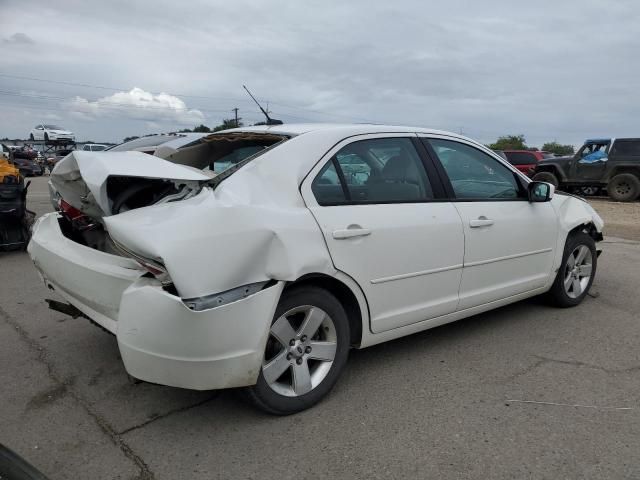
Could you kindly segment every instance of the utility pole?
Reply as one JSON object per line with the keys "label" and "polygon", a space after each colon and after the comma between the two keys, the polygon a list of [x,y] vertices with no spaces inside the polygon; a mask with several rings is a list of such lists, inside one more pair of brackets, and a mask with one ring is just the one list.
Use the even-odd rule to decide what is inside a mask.
{"label": "utility pole", "polygon": [[231,109],[234,111],[235,115],[235,127],[237,128],[239,127],[238,118],[238,110],[240,110],[236,107],[237,108]]}

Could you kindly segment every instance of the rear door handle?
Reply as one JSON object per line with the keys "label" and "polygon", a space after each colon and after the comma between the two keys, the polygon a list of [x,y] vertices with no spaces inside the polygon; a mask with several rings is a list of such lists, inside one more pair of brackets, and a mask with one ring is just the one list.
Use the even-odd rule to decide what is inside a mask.
{"label": "rear door handle", "polygon": [[489,226],[493,225],[494,221],[484,216],[481,216],[477,218],[479,219],[471,220],[470,220],[469,224],[471,228],[477,228]]}
{"label": "rear door handle", "polygon": [[347,229],[342,229],[333,231],[333,238],[338,240],[371,235],[371,229],[359,228],[349,228]]}

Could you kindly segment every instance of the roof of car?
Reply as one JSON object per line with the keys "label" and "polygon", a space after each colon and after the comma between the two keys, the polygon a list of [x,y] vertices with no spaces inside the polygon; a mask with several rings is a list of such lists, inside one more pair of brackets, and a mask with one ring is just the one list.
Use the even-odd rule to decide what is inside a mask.
{"label": "roof of car", "polygon": [[326,130],[341,130],[353,135],[370,133],[401,132],[411,132],[441,134],[456,137],[465,138],[459,135],[444,131],[413,126],[405,126],[374,124],[344,124],[322,123],[299,123],[297,124],[265,125],[244,127],[222,131],[219,133],[226,133],[236,131],[268,132],[270,133],[295,136],[315,131]]}

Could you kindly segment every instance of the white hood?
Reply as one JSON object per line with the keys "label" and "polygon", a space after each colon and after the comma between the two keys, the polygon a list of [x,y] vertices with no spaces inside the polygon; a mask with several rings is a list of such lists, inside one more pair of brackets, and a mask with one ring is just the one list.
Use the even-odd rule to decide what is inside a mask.
{"label": "white hood", "polygon": [[[107,195],[107,179],[112,176],[123,177],[133,177],[153,179],[165,179],[183,182],[203,182],[211,179],[201,171],[190,167],[172,163],[159,158],[135,151],[119,152],[106,152],[74,151],[57,163],[51,174],[51,183],[53,187],[67,202],[91,216],[109,215],[111,211],[110,201]],[[100,210],[94,209],[96,205]]]}

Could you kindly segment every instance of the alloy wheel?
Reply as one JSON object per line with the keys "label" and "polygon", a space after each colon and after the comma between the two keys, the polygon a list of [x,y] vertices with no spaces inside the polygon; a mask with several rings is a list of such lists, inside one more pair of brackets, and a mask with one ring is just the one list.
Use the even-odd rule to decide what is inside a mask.
{"label": "alloy wheel", "polygon": [[592,265],[593,259],[591,251],[586,245],[578,245],[569,256],[565,265],[564,280],[564,286],[566,294],[571,298],[577,298],[581,296],[589,284],[592,272]]}
{"label": "alloy wheel", "polygon": [[325,311],[315,306],[305,305],[288,310],[272,324],[262,367],[262,373],[266,382],[272,390],[281,395],[292,397],[304,395],[320,384],[328,375],[336,355],[337,343],[336,329],[333,320]]}

